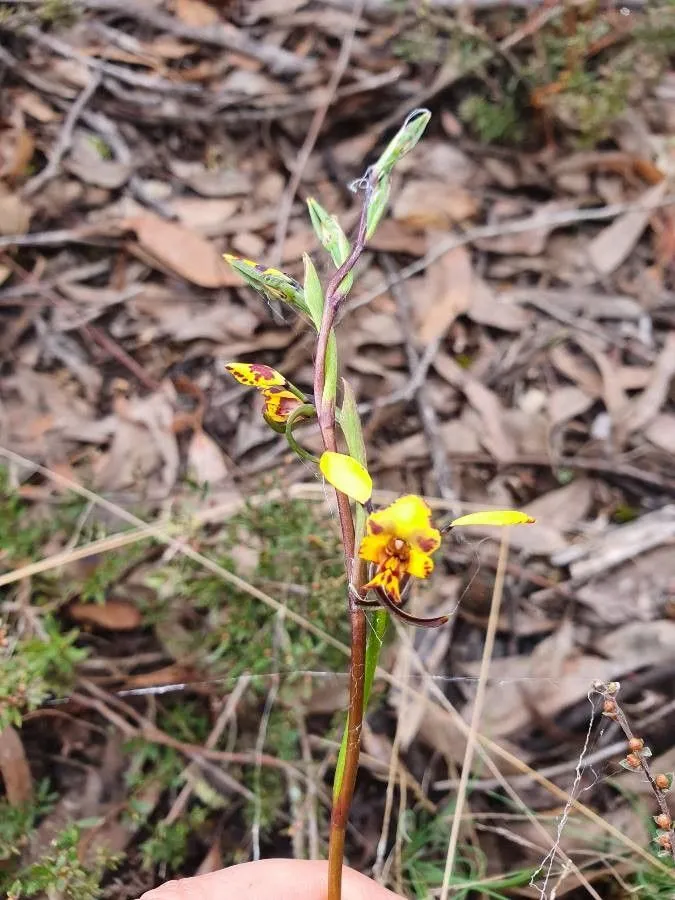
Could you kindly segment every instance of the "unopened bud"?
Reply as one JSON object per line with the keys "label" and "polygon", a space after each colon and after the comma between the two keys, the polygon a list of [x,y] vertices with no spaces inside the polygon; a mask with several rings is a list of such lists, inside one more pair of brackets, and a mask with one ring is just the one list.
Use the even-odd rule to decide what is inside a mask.
{"label": "unopened bud", "polygon": [[630,753],[626,756],[625,761],[629,767],[635,769],[640,768],[641,763],[639,756],[633,753]]}
{"label": "unopened bud", "polygon": [[666,850],[670,850],[672,846],[671,839],[669,834],[660,834],[656,839],[656,843],[662,848]]}
{"label": "unopened bud", "polygon": [[617,705],[615,701],[611,699],[606,699],[603,704],[603,714],[608,716],[612,716],[616,715]]}
{"label": "unopened bud", "polygon": [[654,780],[657,787],[661,790],[668,790],[670,787],[670,778],[666,774],[660,773],[656,775]]}
{"label": "unopened bud", "polygon": [[634,737],[629,740],[628,745],[630,751],[634,752],[638,752],[643,749],[644,745],[644,740],[638,737]]}
{"label": "unopened bud", "polygon": [[670,816],[663,813],[654,817],[654,821],[658,828],[665,830],[670,830],[672,826],[672,820]]}

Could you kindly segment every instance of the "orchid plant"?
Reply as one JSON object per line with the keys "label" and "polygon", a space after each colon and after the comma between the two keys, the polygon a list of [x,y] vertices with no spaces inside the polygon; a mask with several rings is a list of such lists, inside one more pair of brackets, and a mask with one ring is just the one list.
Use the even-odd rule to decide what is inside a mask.
{"label": "orchid plant", "polygon": [[[230,362],[225,368],[240,384],[257,389],[263,397],[263,417],[271,429],[284,434],[292,450],[302,459],[316,465],[318,471],[335,490],[346,572],[346,605],[351,625],[351,650],[347,720],[335,772],[329,846],[328,900],[340,900],[346,828],[358,768],[362,720],[377,666],[379,654],[390,614],[415,626],[440,627],[449,617],[419,618],[403,610],[414,579],[427,579],[434,570],[433,554],[441,547],[442,532],[462,526],[525,524],[534,521],[526,514],[511,510],[472,513],[455,519],[440,530],[432,525],[430,508],[420,496],[404,495],[382,510],[375,508],[363,434],[354,394],[346,379],[338,385],[338,351],[335,333],[336,317],[344,308],[355,277],[353,269],[386,210],[391,184],[391,173],[397,162],[417,145],[432,115],[425,109],[414,109],[374,165],[352,187],[363,195],[359,227],[351,243],[336,218],[311,197],[308,201],[309,215],[320,243],[330,255],[336,270],[324,289],[310,256],[304,255],[304,285],[279,270],[228,254],[225,258],[247,283],[270,301],[280,301],[292,307],[316,333],[313,392],[304,393],[273,368],[260,363]],[[316,418],[324,449],[320,459],[299,444],[293,431],[300,422]]]}

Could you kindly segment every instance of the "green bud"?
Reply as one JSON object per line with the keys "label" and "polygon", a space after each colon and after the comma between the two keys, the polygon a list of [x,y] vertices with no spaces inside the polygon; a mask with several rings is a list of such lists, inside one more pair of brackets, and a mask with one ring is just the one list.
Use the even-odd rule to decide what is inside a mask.
{"label": "green bud", "polygon": [[367,218],[366,239],[368,240],[372,237],[386,210],[389,197],[391,185],[389,175],[384,175],[375,187],[372,194],[368,205]]}
{"label": "green bud", "polygon": [[233,269],[238,272],[251,287],[261,294],[269,301],[281,301],[289,304],[305,315],[310,315],[305,299],[303,289],[297,281],[279,270],[271,267],[266,267],[251,260],[245,259],[225,253],[224,258]]}
{"label": "green bud", "polygon": [[[313,198],[308,198],[307,203],[311,221],[318,238],[322,245],[329,253],[336,267],[340,267],[348,257],[351,249],[349,242],[336,217],[330,214]],[[341,293],[345,294],[352,288],[353,276],[350,272],[342,282],[340,286]]]}
{"label": "green bud", "polygon": [[414,148],[422,136],[431,117],[431,112],[427,109],[419,108],[414,110],[409,114],[401,128],[390,142],[376,163],[373,168],[379,178],[389,175],[395,165],[400,159]]}

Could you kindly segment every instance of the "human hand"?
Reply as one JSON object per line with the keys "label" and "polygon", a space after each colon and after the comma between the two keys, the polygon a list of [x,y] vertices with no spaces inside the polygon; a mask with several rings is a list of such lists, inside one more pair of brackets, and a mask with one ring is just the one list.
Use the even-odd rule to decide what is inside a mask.
{"label": "human hand", "polygon": [[[327,863],[320,861],[305,861],[285,859],[271,859],[258,862],[246,863],[205,875],[169,882],[144,894],[140,900],[326,900]],[[343,900],[403,900],[400,896],[391,892],[365,876],[345,867],[343,871]]]}

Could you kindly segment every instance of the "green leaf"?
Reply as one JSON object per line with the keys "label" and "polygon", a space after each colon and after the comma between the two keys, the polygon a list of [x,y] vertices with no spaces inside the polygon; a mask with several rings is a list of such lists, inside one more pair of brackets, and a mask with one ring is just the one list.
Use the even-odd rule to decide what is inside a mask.
{"label": "green leaf", "polygon": [[[314,198],[310,197],[307,201],[310,218],[316,234],[323,247],[329,252],[337,269],[347,260],[351,249],[350,244],[336,217],[328,213]],[[353,285],[353,275],[350,271],[340,284],[340,292],[346,295]]]}
{"label": "green leaf", "polygon": [[342,382],[343,398],[341,409],[339,413],[339,423],[345,438],[350,455],[360,463],[367,470],[367,457],[365,444],[355,396],[350,384],[343,377]]}
{"label": "green leaf", "polygon": [[304,286],[304,298],[312,321],[317,331],[320,330],[324,307],[324,298],[321,283],[315,267],[311,259],[307,254],[303,254],[304,269],[305,273]]}
{"label": "green leaf", "polygon": [[[365,661],[364,684],[364,717],[366,712],[378,663],[381,650],[389,619],[389,614],[384,610],[377,610],[368,616],[368,626]],[[333,796],[334,800],[339,796],[344,772],[349,721],[345,726],[337,760],[333,788]]]}
{"label": "green leaf", "polygon": [[399,160],[414,148],[422,136],[431,117],[431,112],[424,108],[416,108],[408,115],[402,126],[388,145],[373,167],[379,178],[386,177],[390,174],[393,168]]}

